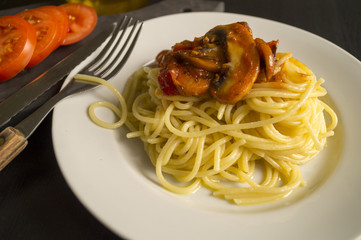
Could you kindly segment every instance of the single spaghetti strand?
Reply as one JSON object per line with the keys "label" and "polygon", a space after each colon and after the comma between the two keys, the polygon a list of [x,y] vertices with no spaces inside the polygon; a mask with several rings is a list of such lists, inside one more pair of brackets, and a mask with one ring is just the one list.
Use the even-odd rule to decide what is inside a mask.
{"label": "single spaghetti strand", "polygon": [[[76,74],[74,77],[76,81],[82,81],[88,83],[96,84],[100,84],[105,86],[114,93],[117,98],[119,102],[120,108],[117,107],[113,104],[109,102],[99,101],[91,104],[88,110],[89,117],[97,124],[105,128],[111,129],[118,128],[124,124],[127,118],[127,106],[124,98],[114,86],[107,81],[103,79],[97,77],[81,74]],[[98,118],[95,113],[95,108],[100,106],[105,107],[110,109],[119,117],[119,121],[112,123],[108,123]]]}

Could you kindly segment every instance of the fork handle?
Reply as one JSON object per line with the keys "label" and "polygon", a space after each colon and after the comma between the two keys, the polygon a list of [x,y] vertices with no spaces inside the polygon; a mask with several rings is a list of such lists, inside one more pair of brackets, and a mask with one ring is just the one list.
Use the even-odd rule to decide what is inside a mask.
{"label": "fork handle", "polygon": [[28,142],[22,133],[16,129],[12,127],[7,127],[7,128],[3,130],[0,134],[0,171],[16,157],[26,146]]}

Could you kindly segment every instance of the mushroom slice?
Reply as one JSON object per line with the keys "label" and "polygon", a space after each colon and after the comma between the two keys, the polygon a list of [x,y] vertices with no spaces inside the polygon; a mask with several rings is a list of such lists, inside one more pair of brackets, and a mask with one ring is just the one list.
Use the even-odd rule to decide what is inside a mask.
{"label": "mushroom slice", "polygon": [[203,69],[207,71],[213,72],[217,72],[221,70],[222,65],[223,61],[223,54],[222,49],[218,46],[214,44],[207,44],[207,46],[201,47],[196,48],[192,50],[180,50],[175,53],[175,56],[182,61],[194,66],[194,67]]}
{"label": "mushroom slice", "polygon": [[260,60],[258,51],[254,40],[250,31],[242,23],[234,23],[227,25],[220,25],[211,30],[206,34],[211,41],[213,40],[224,45],[224,49],[226,53],[226,63],[222,65],[222,69],[219,77],[212,81],[210,88],[211,94],[221,102],[229,104],[235,104],[244,97],[252,87],[260,71]]}
{"label": "mushroom slice", "polygon": [[[271,44],[266,43],[263,39],[257,38],[255,40],[256,44],[260,57],[261,65],[265,70],[265,74],[268,81],[272,78],[275,73],[276,63],[274,51],[275,53],[277,46],[277,41],[272,41]],[[271,49],[273,48],[274,50]]]}

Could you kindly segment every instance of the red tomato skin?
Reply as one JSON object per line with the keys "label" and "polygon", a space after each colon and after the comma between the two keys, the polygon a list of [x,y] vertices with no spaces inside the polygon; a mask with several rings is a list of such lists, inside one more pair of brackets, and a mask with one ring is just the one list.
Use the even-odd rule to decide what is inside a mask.
{"label": "red tomato skin", "polygon": [[[0,82],[5,81],[11,79],[24,69],[24,68],[29,62],[33,54],[35,48],[36,42],[36,32],[34,28],[28,22],[21,18],[16,16],[7,16],[3,17],[0,17],[0,45],[2,49],[0,49],[0,59],[1,57],[0,66]],[[6,46],[3,45],[7,39],[6,35],[3,30],[10,26],[14,28],[16,33],[16,37],[19,37],[19,41],[16,41],[16,45],[13,45],[13,51],[10,53],[6,53],[3,56],[3,51],[6,51]]]}
{"label": "red tomato skin", "polygon": [[177,88],[173,82],[172,76],[170,72],[167,68],[162,68],[159,73],[158,78],[158,82],[161,89],[164,94],[169,96],[178,95],[179,93],[177,89]]}
{"label": "red tomato skin", "polygon": [[19,13],[16,15],[28,21],[35,28],[37,35],[37,43],[33,55],[26,68],[30,68],[38,64],[42,61],[49,55],[59,46],[58,43],[59,36],[57,24],[55,17],[45,11],[38,9],[30,9]]}
{"label": "red tomato skin", "polygon": [[69,26],[68,33],[62,45],[69,45],[77,42],[83,39],[91,33],[95,27],[97,22],[97,13],[93,8],[83,4],[71,3],[67,3],[69,4],[65,4],[58,6],[67,12],[69,20]]}
{"label": "red tomato skin", "polygon": [[56,19],[59,33],[59,42],[58,46],[60,46],[64,40],[68,32],[68,23],[69,25],[68,17],[67,13],[61,8],[53,5],[50,5],[41,7],[37,8],[39,9],[53,15]]}

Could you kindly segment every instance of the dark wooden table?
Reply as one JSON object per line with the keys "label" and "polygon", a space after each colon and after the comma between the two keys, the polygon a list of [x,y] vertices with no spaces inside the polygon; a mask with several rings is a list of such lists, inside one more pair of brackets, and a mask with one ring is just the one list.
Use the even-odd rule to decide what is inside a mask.
{"label": "dark wooden table", "polygon": [[[89,239],[120,239],[95,219],[74,195],[64,180],[58,166],[54,155],[51,137],[51,125],[52,118],[50,114],[30,138],[28,147],[7,167],[0,174],[0,239]],[[232,12],[261,17],[274,20],[292,25],[314,33],[336,44],[361,61],[361,0],[311,0],[297,1],[275,0],[271,1],[261,0],[224,0],[226,12]],[[1,0],[0,9],[4,9],[34,3],[34,0]]]}

